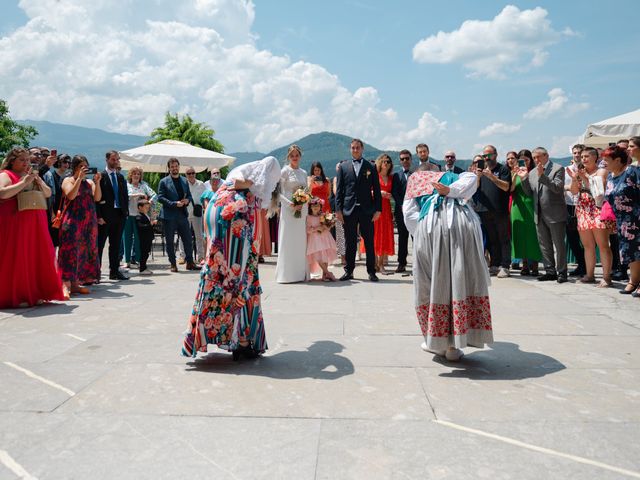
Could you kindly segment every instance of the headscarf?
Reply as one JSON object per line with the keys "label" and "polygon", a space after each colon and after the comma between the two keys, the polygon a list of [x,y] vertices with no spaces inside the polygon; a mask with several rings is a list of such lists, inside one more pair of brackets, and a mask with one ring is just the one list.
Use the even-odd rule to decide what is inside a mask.
{"label": "headscarf", "polygon": [[280,179],[281,172],[281,168],[276,158],[272,156],[268,156],[261,160],[241,165],[233,169],[227,176],[225,181],[230,181],[235,179],[244,180],[251,180],[253,183],[249,189],[261,202],[268,202]]}

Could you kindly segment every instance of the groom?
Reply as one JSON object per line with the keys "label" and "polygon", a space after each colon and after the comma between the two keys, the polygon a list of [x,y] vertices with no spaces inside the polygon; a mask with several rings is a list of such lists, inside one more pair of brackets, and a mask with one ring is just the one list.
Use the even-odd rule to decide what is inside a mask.
{"label": "groom", "polygon": [[337,218],[344,226],[346,249],[346,260],[345,273],[339,280],[344,281],[353,279],[353,274],[357,245],[358,227],[365,244],[366,254],[366,263],[370,281],[378,282],[375,269],[374,232],[373,222],[380,216],[382,209],[381,192],[377,170],[372,164],[362,157],[363,149],[363,142],[359,139],[353,139],[351,143],[351,160],[342,161],[337,172],[337,189],[335,202]]}

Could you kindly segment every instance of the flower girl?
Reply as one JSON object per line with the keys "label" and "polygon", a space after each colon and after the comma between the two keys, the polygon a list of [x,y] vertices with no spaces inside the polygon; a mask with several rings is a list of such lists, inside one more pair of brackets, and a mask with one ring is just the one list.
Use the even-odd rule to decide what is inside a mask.
{"label": "flower girl", "polygon": [[335,224],[335,218],[333,213],[322,213],[323,200],[315,197],[309,201],[309,213],[306,219],[307,231],[307,257],[310,267],[311,273],[318,273],[319,268],[322,272],[322,280],[327,282],[336,280],[335,276],[328,269],[328,264],[337,258],[337,250],[336,243],[330,232],[331,227]]}

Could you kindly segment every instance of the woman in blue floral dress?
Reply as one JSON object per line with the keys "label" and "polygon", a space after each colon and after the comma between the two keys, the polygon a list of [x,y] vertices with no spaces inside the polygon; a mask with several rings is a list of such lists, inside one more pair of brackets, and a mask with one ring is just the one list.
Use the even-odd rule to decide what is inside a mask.
{"label": "woman in blue floral dress", "polygon": [[207,344],[214,344],[223,349],[233,352],[233,358],[237,359],[242,355],[253,359],[267,349],[266,338],[261,306],[261,288],[259,280],[257,247],[254,236],[256,215],[262,204],[268,202],[280,179],[280,167],[275,157],[268,157],[260,161],[243,165],[232,170],[225,181],[212,196],[205,213],[205,224],[209,241],[207,259],[201,271],[200,283],[183,342],[182,355],[194,358],[198,352],[207,352]]}
{"label": "woman in blue floral dress", "polygon": [[613,147],[603,151],[603,157],[606,162],[609,173],[605,195],[615,214],[620,247],[620,256],[622,264],[629,264],[630,272],[630,279],[625,288],[619,292],[623,294],[631,294],[635,297],[640,297],[640,167],[628,165],[628,156],[626,151],[619,147]]}

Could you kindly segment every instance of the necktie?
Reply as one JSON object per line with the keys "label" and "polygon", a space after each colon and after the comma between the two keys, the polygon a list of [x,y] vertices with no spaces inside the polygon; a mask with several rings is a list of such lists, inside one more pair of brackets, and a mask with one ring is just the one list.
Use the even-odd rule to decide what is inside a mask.
{"label": "necktie", "polygon": [[110,173],[111,181],[114,193],[114,207],[116,208],[120,208],[119,201],[119,195],[118,182],[116,176],[114,172]]}

